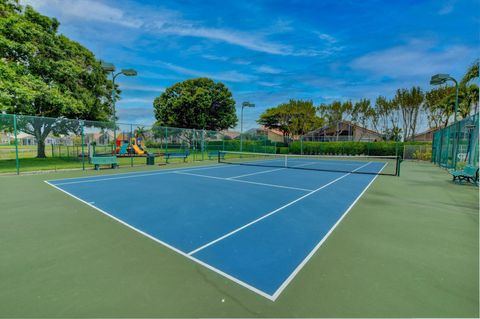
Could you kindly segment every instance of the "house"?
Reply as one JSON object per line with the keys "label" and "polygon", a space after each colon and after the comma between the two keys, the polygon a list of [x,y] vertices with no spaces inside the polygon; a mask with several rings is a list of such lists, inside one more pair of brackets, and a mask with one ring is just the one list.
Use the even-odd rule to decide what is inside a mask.
{"label": "house", "polygon": [[13,134],[12,133],[4,132],[0,132],[0,145],[6,145],[11,144],[11,142],[14,138]]}
{"label": "house", "polygon": [[313,131],[309,132],[303,136],[303,141],[320,141],[324,142],[331,141],[360,141],[364,142],[379,141],[383,140],[383,137],[381,133],[363,127],[348,121],[341,121],[334,125],[328,125],[317,129]]}
{"label": "house", "polygon": [[[32,135],[25,133],[22,132],[18,134],[17,135],[18,144],[26,146],[30,145],[34,145],[38,144],[36,138]],[[67,145],[65,142],[65,137],[60,137],[48,136],[45,140],[45,145]]]}
{"label": "house", "polygon": [[[95,141],[97,145],[107,145],[111,143],[113,143],[114,139],[113,131],[104,131],[106,132],[88,133],[84,134],[84,142],[85,144],[89,144]],[[68,144],[73,146],[73,141],[72,140],[72,144]]]}
{"label": "house", "polygon": [[263,126],[259,127],[261,128],[253,128],[243,133],[244,139],[255,139],[259,136],[262,136],[262,138],[266,138],[272,142],[276,142],[283,143],[284,141],[284,137],[282,132],[278,130],[272,129],[267,128]]}
{"label": "house", "polygon": [[412,137],[408,139],[411,141],[430,142],[432,142],[434,133],[441,128],[431,128],[426,131],[416,134]]}
{"label": "house", "polygon": [[229,139],[239,139],[240,133],[241,132],[234,131],[224,130],[220,132],[223,137],[228,140]]}

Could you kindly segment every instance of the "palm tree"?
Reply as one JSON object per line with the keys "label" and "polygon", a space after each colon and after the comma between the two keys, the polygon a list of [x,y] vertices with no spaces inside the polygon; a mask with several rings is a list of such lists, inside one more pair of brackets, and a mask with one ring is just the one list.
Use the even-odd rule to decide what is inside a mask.
{"label": "palm tree", "polygon": [[466,73],[462,79],[460,85],[465,86],[466,86],[467,83],[474,79],[479,77],[479,60],[476,60],[468,69]]}
{"label": "palm tree", "polygon": [[140,137],[144,140],[146,136],[146,131],[145,127],[141,126],[138,126],[135,131],[135,133],[136,137]]}

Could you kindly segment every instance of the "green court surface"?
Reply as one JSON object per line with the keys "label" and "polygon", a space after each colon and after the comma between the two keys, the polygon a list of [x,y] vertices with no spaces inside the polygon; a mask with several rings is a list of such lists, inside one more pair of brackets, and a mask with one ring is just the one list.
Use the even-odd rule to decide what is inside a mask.
{"label": "green court surface", "polygon": [[[144,167],[116,170],[59,172],[16,176],[0,176],[0,317],[479,317],[479,204],[478,187],[469,185],[455,185],[447,172],[429,163],[403,162],[401,177],[379,176],[331,235],[275,302],[268,300],[132,230],[46,184],[45,180],[101,174],[108,174],[148,169]],[[169,185],[144,185],[149,191]],[[117,196],[130,197],[129,188]]]}

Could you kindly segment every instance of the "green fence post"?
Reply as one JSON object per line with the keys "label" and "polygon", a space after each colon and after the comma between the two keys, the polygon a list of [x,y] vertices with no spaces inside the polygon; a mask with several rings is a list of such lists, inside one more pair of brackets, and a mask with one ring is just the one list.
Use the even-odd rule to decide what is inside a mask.
{"label": "green fence post", "polygon": [[201,147],[202,157],[202,161],[204,160],[205,152],[205,131],[203,128],[202,132]]}
{"label": "green fence post", "polygon": [[17,129],[17,123],[16,114],[13,115],[14,125],[14,138],[15,144],[16,162],[16,174],[19,175],[19,159],[18,146]]}
{"label": "green fence post", "polygon": [[302,135],[300,139],[300,146],[301,150],[300,154],[303,155],[303,140],[304,136]]}
{"label": "green fence post", "polygon": [[133,132],[133,124],[130,124],[130,141],[129,139],[130,147],[130,153],[131,163],[131,167],[133,167],[133,159],[135,151],[133,150],[132,139],[133,138],[135,138]]}
{"label": "green fence post", "polygon": [[193,161],[196,161],[196,153],[195,155],[196,151],[196,132],[193,128],[191,131],[192,131],[192,145],[189,145],[192,147],[193,155]]}
{"label": "green fence post", "polygon": [[[169,153],[168,152],[168,127],[165,127],[165,154]],[[166,155],[165,158],[166,163],[168,162],[167,157]]]}
{"label": "green fence post", "polygon": [[80,121],[81,131],[81,142],[82,160],[82,170],[85,170],[85,160],[84,143],[84,122],[82,121]]}

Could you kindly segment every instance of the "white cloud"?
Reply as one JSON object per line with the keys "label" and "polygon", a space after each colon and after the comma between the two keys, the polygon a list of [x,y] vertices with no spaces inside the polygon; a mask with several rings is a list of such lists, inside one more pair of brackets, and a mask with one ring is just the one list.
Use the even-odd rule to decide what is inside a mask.
{"label": "white cloud", "polygon": [[291,47],[287,45],[271,42],[259,33],[238,31],[229,29],[213,28],[207,28],[190,22],[170,24],[171,23],[160,22],[162,23],[156,23],[156,33],[175,35],[178,36],[184,36],[195,37],[219,41],[238,46],[255,51],[278,55],[306,55],[302,52],[297,52]]}
{"label": "white cloud", "polygon": [[477,50],[466,46],[454,45],[441,50],[435,49],[431,42],[419,40],[412,40],[407,44],[369,53],[354,60],[350,65],[353,69],[370,72],[372,74],[379,77],[403,78],[408,77],[426,78],[435,73],[441,72],[446,73],[463,68],[466,61],[473,61]]}
{"label": "white cloud", "polygon": [[154,86],[144,85],[135,85],[119,83],[119,86],[122,91],[127,90],[141,91],[152,92],[162,92],[166,89],[163,87]]}
{"label": "white cloud", "polygon": [[240,73],[236,71],[229,71],[216,73],[212,73],[195,70],[176,65],[171,63],[163,62],[159,61],[158,63],[164,67],[175,72],[187,75],[198,77],[204,77],[211,78],[214,80],[226,81],[231,82],[247,82],[252,81],[256,79],[256,77],[249,75]]}
{"label": "white cloud", "polygon": [[334,37],[328,34],[315,31],[314,33],[322,40],[327,42],[331,44],[336,43],[337,41]]}
{"label": "white cloud", "polygon": [[281,85],[278,83],[266,81],[259,81],[256,83],[262,86],[269,87],[276,87]]}
{"label": "white cloud", "polygon": [[154,115],[152,107],[148,108],[136,107],[121,107],[117,109],[117,114],[119,118],[120,122],[127,123],[138,123],[142,125],[146,125],[153,124],[155,121]]}
{"label": "white cloud", "polygon": [[209,60],[218,61],[228,61],[229,59],[228,57],[222,56],[218,56],[209,54],[205,54],[203,55],[202,56],[202,57]]}
{"label": "white cloud", "polygon": [[117,103],[122,104],[122,103],[125,104],[137,103],[142,104],[152,104],[154,99],[152,98],[126,98],[118,101],[117,102]]}
{"label": "white cloud", "polygon": [[51,0],[47,1],[43,0],[22,0],[22,3],[31,5],[37,9],[42,8],[46,8],[51,9],[60,14],[60,18],[75,18],[90,21],[95,21],[111,23],[127,27],[138,28],[143,25],[143,22],[139,19],[131,17],[122,10],[118,8],[110,6],[98,1],[88,0],[67,1],[55,0]]}
{"label": "white cloud", "polygon": [[457,1],[455,0],[448,0],[444,2],[443,5],[438,12],[439,15],[445,15],[451,13],[454,9],[455,5]]}
{"label": "white cloud", "polygon": [[279,74],[283,72],[283,70],[281,69],[276,68],[265,65],[262,65],[256,68],[256,70],[257,72],[269,74]]}
{"label": "white cloud", "polygon": [[30,4],[37,9],[42,9],[50,15],[56,16],[63,22],[73,19],[80,19],[86,21],[93,21],[116,24],[121,26],[149,32],[160,35],[169,35],[183,37],[192,37],[222,42],[241,47],[249,50],[276,55],[291,56],[315,56],[331,54],[330,51],[320,50],[309,48],[297,48],[286,43],[280,43],[269,40],[269,36],[276,35],[286,32],[295,32],[290,22],[279,20],[268,29],[244,31],[226,28],[215,28],[202,26],[202,22],[183,19],[180,12],[156,7],[154,11],[143,8],[139,5],[123,10],[117,7],[99,1],[87,0],[66,1],[60,0],[21,0],[25,4]]}

